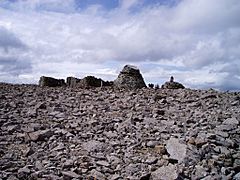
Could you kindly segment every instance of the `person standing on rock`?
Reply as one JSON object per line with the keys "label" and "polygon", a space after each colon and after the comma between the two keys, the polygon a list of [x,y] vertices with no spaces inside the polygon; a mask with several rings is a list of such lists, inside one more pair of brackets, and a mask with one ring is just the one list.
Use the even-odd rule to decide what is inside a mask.
{"label": "person standing on rock", "polygon": [[170,82],[174,82],[174,77],[172,75],[170,78]]}

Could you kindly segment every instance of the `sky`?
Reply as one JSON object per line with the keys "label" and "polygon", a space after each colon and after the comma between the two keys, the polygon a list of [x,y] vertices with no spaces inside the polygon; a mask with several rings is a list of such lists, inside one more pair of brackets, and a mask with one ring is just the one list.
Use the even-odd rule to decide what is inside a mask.
{"label": "sky", "polygon": [[172,76],[179,82],[189,88],[198,89],[210,89],[240,91],[240,0],[234,0],[0,0],[0,82],[17,83],[37,83],[41,75],[59,78],[65,78],[71,76],[82,78],[88,75],[92,75],[105,80],[112,80],[116,79],[123,66],[127,64],[138,66],[146,83],[162,84]]}

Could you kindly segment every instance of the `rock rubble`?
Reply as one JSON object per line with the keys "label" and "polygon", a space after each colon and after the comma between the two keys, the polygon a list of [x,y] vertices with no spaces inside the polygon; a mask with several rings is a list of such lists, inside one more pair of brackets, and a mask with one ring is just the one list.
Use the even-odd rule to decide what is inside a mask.
{"label": "rock rubble", "polygon": [[31,85],[22,85],[0,84],[0,179],[6,180],[17,179],[94,179],[104,180],[139,179],[143,180],[150,179],[154,180],[165,179],[239,179],[240,163],[240,93],[219,92],[212,90],[168,89],[153,89],[119,90],[109,87],[90,89],[77,89],[66,87],[58,87],[54,88]]}

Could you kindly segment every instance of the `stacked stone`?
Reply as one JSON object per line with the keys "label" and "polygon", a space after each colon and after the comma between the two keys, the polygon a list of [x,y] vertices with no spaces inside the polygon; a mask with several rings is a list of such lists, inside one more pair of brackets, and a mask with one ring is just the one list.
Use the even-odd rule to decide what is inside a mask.
{"label": "stacked stone", "polygon": [[142,76],[139,69],[137,67],[129,65],[126,65],[120,73],[117,78],[114,82],[114,86],[117,88],[124,89],[136,89],[146,87],[146,85]]}
{"label": "stacked stone", "polygon": [[102,79],[94,77],[95,76],[87,76],[82,79],[80,79],[73,77],[67,77],[66,81],[67,83],[62,79],[54,79],[56,78],[42,76],[41,78],[40,76],[39,85],[41,87],[57,87],[66,86],[66,85],[71,88],[93,88],[107,86],[113,86],[113,82],[109,81],[103,81]]}
{"label": "stacked stone", "polygon": [[74,77],[67,77],[67,86],[73,88],[75,88],[77,86],[77,82],[78,83],[82,80]]}
{"label": "stacked stone", "polygon": [[41,76],[39,82],[39,86],[42,87],[59,87],[64,86],[66,85],[64,79],[56,79],[51,77]]}
{"label": "stacked stone", "polygon": [[77,87],[84,88],[99,87],[107,86],[111,86],[112,84],[113,83],[103,81],[102,79],[94,77],[95,76],[86,76],[86,77],[82,79],[78,82]]}
{"label": "stacked stone", "polygon": [[174,81],[174,77],[172,76],[171,75],[170,80],[169,82],[165,82],[162,86],[163,89],[184,89],[185,88],[181,83],[177,82]]}

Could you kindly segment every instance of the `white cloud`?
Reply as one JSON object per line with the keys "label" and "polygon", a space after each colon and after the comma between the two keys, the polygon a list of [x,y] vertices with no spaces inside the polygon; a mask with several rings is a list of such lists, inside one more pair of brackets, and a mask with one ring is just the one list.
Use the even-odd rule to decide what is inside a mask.
{"label": "white cloud", "polygon": [[212,1],[204,0],[184,0],[175,8],[174,12],[174,18],[171,23],[175,28],[184,30],[193,31],[199,33],[214,33],[225,30],[232,27],[239,27],[240,23],[238,19],[239,14],[240,4],[238,0],[210,0]]}
{"label": "white cloud", "polygon": [[[239,72],[225,68],[233,65],[239,68],[240,62],[240,20],[240,2],[236,0],[182,0],[175,6],[143,6],[140,11],[132,13],[130,8],[140,5],[144,1],[138,0],[122,0],[118,9],[105,10],[95,5],[80,11],[73,0],[62,1],[58,0],[20,0],[15,3],[0,3],[0,24],[10,35],[12,39],[8,39],[8,47],[16,46],[17,42],[29,48],[20,51],[12,50],[8,55],[2,50],[1,56],[15,57],[19,54],[19,62],[25,60],[30,64],[28,73],[24,72],[15,77],[16,81],[21,81],[25,78],[29,80],[31,76],[34,83],[39,76],[46,74],[53,76],[65,77],[69,75],[83,76],[92,72],[97,76],[113,79],[116,72],[126,63],[139,65],[147,81],[162,82],[168,80],[169,75],[174,75],[176,80],[184,83],[190,87],[215,87],[221,89],[233,88],[240,89],[240,85],[232,86],[233,82],[229,84],[231,77],[236,77],[235,80],[239,82]],[[2,43],[7,41],[0,28],[0,48]],[[6,77],[0,76],[0,81],[8,81]],[[116,62],[114,67],[110,62]]]}
{"label": "white cloud", "polygon": [[132,7],[138,5],[136,4],[140,3],[140,0],[120,0],[121,8],[125,10],[126,10]]}
{"label": "white cloud", "polygon": [[14,10],[19,11],[25,12],[26,10],[29,11],[47,11],[60,12],[65,13],[74,12],[76,8],[75,1],[73,0],[66,0],[62,1],[58,0],[18,0],[13,3],[7,1],[1,3],[7,4],[9,8]]}

